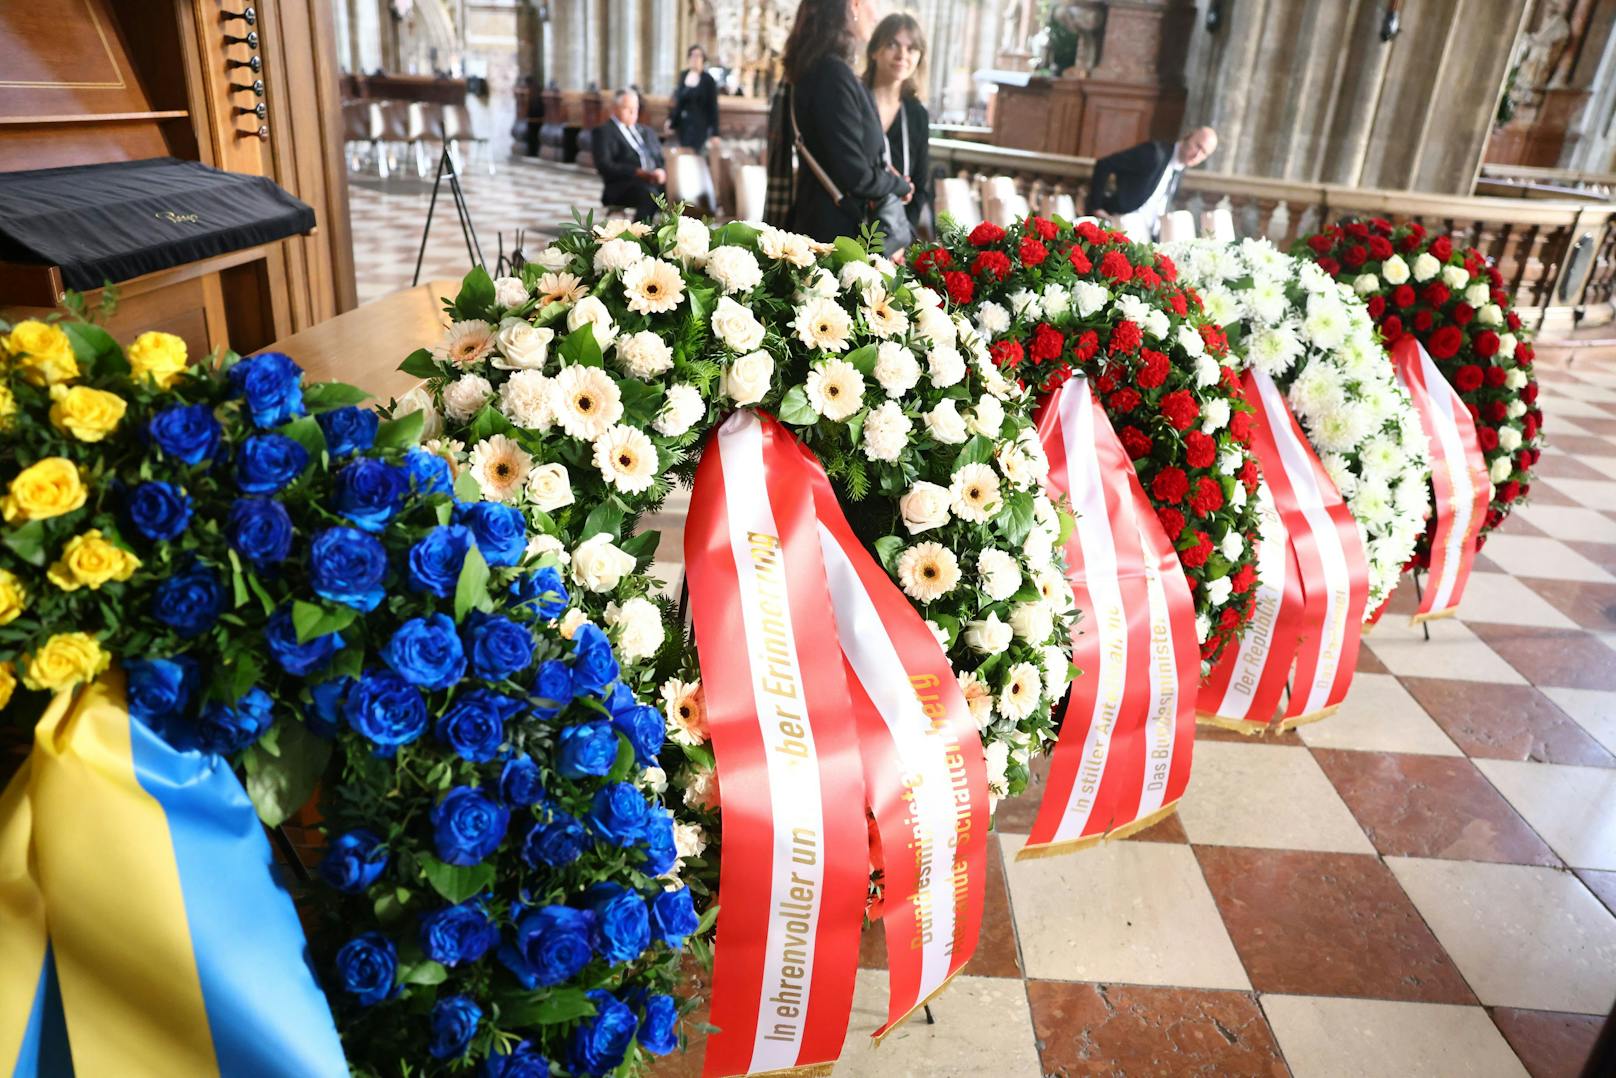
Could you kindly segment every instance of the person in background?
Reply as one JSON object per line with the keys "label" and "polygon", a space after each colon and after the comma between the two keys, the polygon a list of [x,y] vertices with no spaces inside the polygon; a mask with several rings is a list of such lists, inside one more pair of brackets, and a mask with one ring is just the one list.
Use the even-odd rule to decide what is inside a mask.
{"label": "person in background", "polygon": [[1086,204],[1086,213],[1107,217],[1136,241],[1147,242],[1155,239],[1161,218],[1170,208],[1185,169],[1197,166],[1216,150],[1218,138],[1211,127],[1198,127],[1174,143],[1160,140],[1149,141],[1096,160]]}
{"label": "person in background", "polygon": [[825,243],[841,236],[857,236],[867,221],[878,221],[886,237],[885,252],[889,257],[907,247],[913,235],[901,205],[912,197],[915,187],[888,165],[884,132],[868,88],[855,75],[851,64],[875,25],[874,0],[802,0],[782,57],[787,86],[786,106],[811,162],[799,151],[794,198],[786,226]]}
{"label": "person in background", "polygon": [[612,118],[594,129],[591,135],[591,151],[596,168],[603,180],[603,205],[632,207],[638,220],[649,220],[656,211],[654,196],[663,193],[666,177],[662,148],[658,137],[650,127],[638,122],[639,96],[633,89],[622,89],[615,93]]}
{"label": "person in background", "polygon": [[680,145],[699,152],[703,150],[708,140],[718,133],[718,86],[712,75],[706,71],[706,53],[700,45],[692,45],[687,52],[688,67],[676,86],[667,124],[668,135],[676,136]]}
{"label": "person in background", "polygon": [[929,159],[929,113],[920,100],[920,86],[924,81],[925,39],[916,17],[906,12],[886,15],[877,25],[866,47],[865,83],[870,89],[886,136],[890,166],[913,185],[915,193],[904,209],[917,234],[931,203],[931,181]]}

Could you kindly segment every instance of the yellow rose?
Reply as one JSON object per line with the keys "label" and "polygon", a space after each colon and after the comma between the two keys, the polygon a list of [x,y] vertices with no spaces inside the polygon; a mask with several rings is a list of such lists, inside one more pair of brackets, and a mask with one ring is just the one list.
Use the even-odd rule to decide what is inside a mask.
{"label": "yellow rose", "polygon": [[22,581],[9,571],[0,568],[0,627],[15,620],[26,608],[27,593]]}
{"label": "yellow rose", "polygon": [[0,504],[0,512],[8,524],[55,517],[76,510],[85,504],[87,493],[75,464],[65,458],[54,457],[41,460],[17,475],[11,482],[8,495]]}
{"label": "yellow rose", "polygon": [[17,682],[10,662],[0,662],[0,711],[4,710],[11,700]]}
{"label": "yellow rose", "polygon": [[12,419],[17,410],[14,396],[9,386],[0,381],[0,430],[8,430],[12,425]]}
{"label": "yellow rose", "polygon": [[164,389],[170,388],[178,376],[187,366],[187,349],[184,341],[175,335],[149,330],[141,335],[127,348],[127,357],[136,380],[148,378]]}
{"label": "yellow rose", "polygon": [[82,632],[68,632],[54,635],[30,657],[22,678],[23,684],[31,690],[60,691],[94,678],[108,667],[111,658],[94,637]]}
{"label": "yellow rose", "polygon": [[0,343],[10,355],[22,376],[34,385],[47,385],[70,380],[78,376],[79,370],[70,340],[58,326],[34,320],[26,320],[16,325]]}
{"label": "yellow rose", "polygon": [[47,577],[63,591],[74,591],[83,585],[96,589],[109,581],[126,581],[141,564],[136,557],[107,541],[98,529],[91,529],[65,543],[60,559],[47,570]]}
{"label": "yellow rose", "polygon": [[112,393],[80,386],[67,387],[56,385],[51,387],[52,404],[50,411],[50,420],[55,427],[85,442],[97,442],[116,429],[128,406],[123,399]]}

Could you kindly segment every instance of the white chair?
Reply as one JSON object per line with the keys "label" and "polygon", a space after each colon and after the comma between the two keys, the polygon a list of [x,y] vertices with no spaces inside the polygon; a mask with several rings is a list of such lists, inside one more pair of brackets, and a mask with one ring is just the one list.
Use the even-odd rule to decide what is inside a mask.
{"label": "white chair", "polygon": [[714,213],[715,201],[713,180],[705,160],[697,152],[680,147],[669,149],[666,159],[667,174],[666,193],[669,204],[682,202],[706,213]]}
{"label": "white chair", "polygon": [[1077,213],[1073,196],[1063,191],[1056,191],[1048,195],[1042,207],[1042,214],[1047,217],[1058,217],[1068,221],[1074,218]]}
{"label": "white chair", "polygon": [[767,193],[768,179],[767,168],[761,164],[751,164],[731,163],[736,195],[736,219],[755,224],[762,223]]}
{"label": "white chair", "polygon": [[456,152],[458,143],[469,143],[473,150],[480,150],[484,158],[489,176],[495,175],[495,167],[492,155],[489,151],[487,138],[474,130],[469,111],[464,104],[445,105],[442,110],[440,131],[442,140],[451,147],[451,153]]}
{"label": "white chair", "polygon": [[936,183],[935,207],[938,215],[947,214],[960,226],[966,229],[973,228],[982,221],[981,209],[968,180],[957,177],[945,177]]}
{"label": "white chair", "polygon": [[1202,229],[1204,234],[1221,242],[1233,242],[1236,238],[1233,216],[1230,208],[1225,204],[1211,210],[1202,213]]}
{"label": "white chair", "polygon": [[1158,242],[1163,244],[1190,240],[1195,238],[1195,224],[1193,214],[1187,210],[1169,212],[1160,220]]}
{"label": "white chair", "polygon": [[1030,211],[1026,197],[1012,191],[1011,193],[991,196],[985,199],[983,216],[987,221],[1005,228],[1026,217]]}

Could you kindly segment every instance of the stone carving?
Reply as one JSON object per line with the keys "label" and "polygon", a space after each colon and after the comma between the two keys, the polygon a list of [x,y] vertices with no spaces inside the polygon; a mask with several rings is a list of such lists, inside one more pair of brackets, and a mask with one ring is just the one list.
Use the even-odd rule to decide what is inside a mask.
{"label": "stone carving", "polygon": [[1099,64],[1107,15],[1107,0],[1070,0],[1051,9],[1046,49],[1040,67],[1059,75],[1086,76]]}
{"label": "stone carving", "polygon": [[1515,77],[1515,83],[1521,95],[1523,105],[1533,105],[1541,100],[1543,90],[1563,80],[1555,73],[1572,32],[1569,17],[1570,0],[1547,0],[1542,17],[1536,29],[1523,36]]}

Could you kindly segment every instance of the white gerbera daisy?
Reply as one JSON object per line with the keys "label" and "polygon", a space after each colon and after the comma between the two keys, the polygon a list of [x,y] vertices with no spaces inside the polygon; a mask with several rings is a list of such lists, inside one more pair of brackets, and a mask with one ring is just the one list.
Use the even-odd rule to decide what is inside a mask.
{"label": "white gerbera daisy", "polygon": [[639,429],[625,425],[616,425],[611,427],[593,441],[593,460],[608,484],[627,493],[639,493],[649,488],[656,479],[658,459],[656,448],[647,435]]}
{"label": "white gerbera daisy", "polygon": [[963,466],[954,473],[950,485],[951,507],[955,515],[962,519],[978,523],[985,523],[997,514],[1002,504],[1000,482],[993,469],[984,463],[971,463]]}
{"label": "white gerbera daisy", "polygon": [[496,343],[496,328],[486,321],[471,319],[454,322],[447,327],[431,351],[434,358],[440,361],[448,360],[462,367],[481,361],[494,351]]}
{"label": "white gerbera daisy", "polygon": [[535,293],[538,297],[538,306],[540,310],[552,303],[574,304],[588,293],[580,277],[570,272],[560,271],[544,273],[536,282]]}
{"label": "white gerbera daisy", "polygon": [[694,747],[704,744],[710,736],[706,716],[700,681],[685,682],[671,677],[661,685],[660,691],[669,739],[678,744]]}
{"label": "white gerbera daisy", "polygon": [[834,352],[844,351],[847,347],[852,326],[850,316],[840,305],[830,299],[816,298],[810,300],[798,309],[793,324],[798,339],[808,348]]}
{"label": "white gerbera daisy", "polygon": [[522,489],[532,466],[532,457],[507,435],[496,434],[478,443],[471,452],[471,473],[480,486],[484,500],[507,502],[513,500]]}
{"label": "white gerbera daisy", "polygon": [[870,332],[876,336],[885,339],[899,336],[908,329],[910,320],[907,313],[898,308],[893,297],[882,286],[870,286],[864,290],[864,303],[861,313]]}
{"label": "white gerbera daisy", "polygon": [[960,570],[957,558],[951,550],[936,542],[922,542],[907,548],[899,555],[897,571],[900,584],[905,593],[918,602],[931,602],[947,594],[956,587],[960,579]]}
{"label": "white gerbera daisy", "polygon": [[646,315],[670,312],[678,306],[684,295],[684,282],[678,267],[661,259],[648,258],[631,265],[624,273],[622,279],[626,303],[631,310]]}
{"label": "white gerbera daisy", "polygon": [[858,369],[844,360],[833,358],[821,363],[808,374],[805,387],[809,402],[820,415],[834,421],[844,421],[859,411],[862,406],[865,387],[864,379]]}
{"label": "white gerbera daisy", "polygon": [[552,381],[551,401],[557,421],[569,436],[592,442],[619,420],[623,411],[620,389],[605,371],[597,367],[571,366],[562,369]]}
{"label": "white gerbera daisy", "polygon": [[974,672],[967,671],[957,674],[957,679],[969,711],[979,731],[985,730],[993,721],[994,713],[994,702],[991,687]]}
{"label": "white gerbera daisy", "polygon": [[1037,667],[1031,663],[1024,662],[1013,665],[998,696],[998,711],[1012,720],[1019,720],[1029,716],[1037,706],[1042,695],[1043,679]]}

